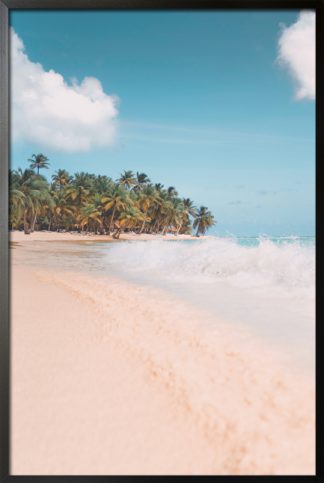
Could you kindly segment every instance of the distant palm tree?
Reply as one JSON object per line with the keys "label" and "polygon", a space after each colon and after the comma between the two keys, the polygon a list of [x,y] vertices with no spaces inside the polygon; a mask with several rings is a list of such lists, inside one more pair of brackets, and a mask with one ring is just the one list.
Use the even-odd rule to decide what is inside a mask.
{"label": "distant palm tree", "polygon": [[72,183],[76,186],[81,186],[89,190],[93,190],[94,183],[96,178],[94,174],[92,174],[85,172],[79,172],[75,173],[74,178]]}
{"label": "distant palm tree", "polygon": [[65,169],[59,169],[53,176],[52,174],[52,179],[54,183],[54,184],[59,186],[59,189],[63,189],[66,185],[70,184],[73,178],[69,174]]}
{"label": "distant palm tree", "polygon": [[162,191],[164,187],[164,185],[160,183],[156,183],[155,182],[154,187],[157,191]]}
{"label": "distant palm tree", "polygon": [[178,196],[178,193],[175,187],[171,186],[169,188],[168,186],[167,192],[170,198],[174,198],[174,197]]}
{"label": "distant palm tree", "polygon": [[46,156],[41,153],[37,154],[33,154],[31,158],[32,159],[27,160],[31,163],[30,166],[33,169],[37,168],[37,175],[39,175],[39,170],[44,168],[48,169],[49,168],[49,164],[48,159]]}
{"label": "distant palm tree", "polygon": [[86,172],[78,172],[72,176],[64,169],[59,169],[52,176],[51,184],[39,173],[40,169],[48,168],[48,160],[43,154],[39,154],[30,159],[32,169],[9,171],[10,189],[10,212],[9,225],[11,229],[24,228],[25,233],[29,233],[35,229],[70,229],[74,228],[102,233],[113,233],[114,238],[119,238],[121,232],[132,229],[139,233],[192,233],[192,222],[197,231],[196,235],[204,234],[215,222],[213,215],[206,207],[201,207],[198,212],[190,198],[180,198],[174,186],[166,188],[160,183],[153,184],[145,173],[125,170],[116,181],[105,175],[96,175]]}
{"label": "distant palm tree", "polygon": [[194,228],[197,228],[196,236],[199,237],[200,234],[204,235],[208,229],[212,226],[216,224],[214,217],[207,207],[201,206],[198,211],[195,219],[193,225]]}
{"label": "distant palm tree", "polygon": [[114,183],[110,177],[103,175],[98,175],[95,179],[93,185],[95,192],[101,194],[108,193],[112,192],[113,186],[114,188]]}
{"label": "distant palm tree", "polygon": [[131,189],[132,186],[136,185],[137,181],[134,174],[131,170],[123,170],[125,171],[121,174],[119,179],[117,180],[120,185],[125,187],[129,189]]}
{"label": "distant palm tree", "polygon": [[140,191],[145,187],[149,185],[150,181],[150,180],[146,174],[144,173],[137,172],[136,175],[136,185],[134,186],[134,190],[136,191]]}

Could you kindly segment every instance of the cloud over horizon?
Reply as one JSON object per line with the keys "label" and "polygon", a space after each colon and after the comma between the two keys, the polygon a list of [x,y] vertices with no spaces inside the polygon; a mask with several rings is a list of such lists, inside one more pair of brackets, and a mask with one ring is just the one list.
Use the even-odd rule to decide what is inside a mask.
{"label": "cloud over horizon", "polygon": [[311,11],[302,11],[299,15],[297,21],[288,27],[284,25],[278,42],[278,53],[277,60],[281,65],[287,69],[294,81],[296,86],[295,91],[295,97],[297,100],[306,99],[315,100],[315,13]]}
{"label": "cloud over horizon", "polygon": [[31,61],[25,51],[25,47],[23,42],[13,29],[11,29],[11,68],[12,90],[12,131],[13,139],[34,142],[41,146],[67,152],[78,152],[87,151],[94,147],[109,146],[113,144],[116,136],[118,109],[117,111],[118,98],[113,95],[108,95],[104,92],[100,81],[93,77],[85,77],[79,84],[75,79],[69,84],[61,74],[52,70],[46,71],[41,64]]}

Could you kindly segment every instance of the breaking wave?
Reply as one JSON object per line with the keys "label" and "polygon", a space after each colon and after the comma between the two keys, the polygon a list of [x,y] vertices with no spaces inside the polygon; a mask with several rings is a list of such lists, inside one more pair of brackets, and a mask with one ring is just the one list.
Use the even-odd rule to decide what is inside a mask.
{"label": "breaking wave", "polygon": [[298,238],[273,240],[262,238],[258,239],[253,246],[244,246],[235,239],[214,237],[205,240],[181,241],[167,241],[159,240],[121,243],[111,246],[107,255],[109,263],[135,275],[141,273],[178,282],[192,280],[203,282],[227,281],[236,286],[255,287],[280,286],[278,287],[314,289],[315,285],[315,242],[306,244]]}

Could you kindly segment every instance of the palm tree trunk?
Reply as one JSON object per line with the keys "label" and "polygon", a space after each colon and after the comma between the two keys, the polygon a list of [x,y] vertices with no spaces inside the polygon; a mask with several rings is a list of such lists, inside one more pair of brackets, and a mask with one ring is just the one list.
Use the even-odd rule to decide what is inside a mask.
{"label": "palm tree trunk", "polygon": [[35,210],[35,214],[33,219],[32,221],[31,232],[34,232],[36,222],[37,218],[37,210]]}
{"label": "palm tree trunk", "polygon": [[146,220],[144,219],[142,226],[139,233],[141,234],[143,231],[145,226]]}
{"label": "palm tree trunk", "polygon": [[27,211],[25,208],[24,215],[24,233],[26,234],[30,234],[29,226],[27,218]]}
{"label": "palm tree trunk", "polygon": [[121,232],[121,228],[118,228],[114,234],[113,233],[113,238],[115,239],[119,239]]}
{"label": "palm tree trunk", "polygon": [[181,223],[178,228],[176,234],[178,236],[180,231],[182,227],[182,223]]}
{"label": "palm tree trunk", "polygon": [[112,214],[110,223],[109,228],[109,236],[110,234],[113,230],[113,224],[114,218],[116,207],[116,205],[114,205],[113,212]]}

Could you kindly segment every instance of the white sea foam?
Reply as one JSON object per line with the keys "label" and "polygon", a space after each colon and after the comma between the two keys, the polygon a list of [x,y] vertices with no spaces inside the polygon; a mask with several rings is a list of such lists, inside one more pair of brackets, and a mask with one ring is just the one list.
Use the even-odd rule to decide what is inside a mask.
{"label": "white sea foam", "polygon": [[[177,294],[194,305],[199,306],[213,315],[216,324],[219,317],[231,323],[242,324],[277,347],[281,347],[283,356],[291,361],[293,367],[301,369],[314,368],[315,278],[315,247],[313,242],[306,243],[298,238],[274,240],[264,238],[257,240],[239,240],[213,237],[209,239],[189,241],[139,241],[111,244],[104,248],[101,259],[108,273],[114,272],[119,276],[124,276],[134,281],[156,285]],[[205,325],[203,317],[200,322]]]}
{"label": "white sea foam", "polygon": [[242,287],[264,287],[297,288],[314,290],[315,282],[315,245],[306,245],[301,243],[299,239],[291,240],[283,240],[279,243],[268,239],[259,239],[257,246],[243,246],[233,239],[216,238],[186,242],[166,242],[161,240],[115,244],[109,251],[108,257],[110,262],[117,265],[134,274],[142,272],[167,279],[171,278],[179,282],[190,279],[201,282],[228,281],[232,285]]}

